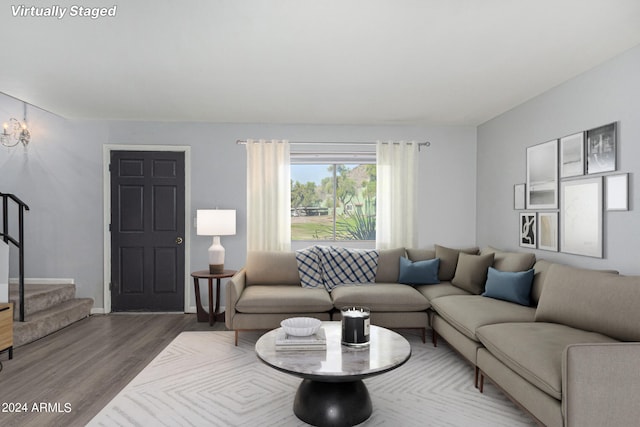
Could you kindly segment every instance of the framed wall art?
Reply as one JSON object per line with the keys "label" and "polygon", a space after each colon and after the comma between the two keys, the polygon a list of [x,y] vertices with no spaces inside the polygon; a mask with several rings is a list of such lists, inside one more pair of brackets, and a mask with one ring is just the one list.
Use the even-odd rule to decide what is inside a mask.
{"label": "framed wall art", "polygon": [[609,175],[605,177],[606,207],[607,211],[625,211],[629,210],[628,201],[628,173],[623,174]]}
{"label": "framed wall art", "polygon": [[558,252],[558,212],[540,212],[537,219],[538,225],[538,230],[537,234],[538,240],[538,249]]}
{"label": "framed wall art", "polygon": [[527,148],[526,193],[526,209],[557,209],[558,205],[558,140],[553,140],[548,142],[529,147]]}
{"label": "framed wall art", "polygon": [[522,184],[518,184],[514,185],[514,209],[517,210],[521,210],[525,209],[525,185],[524,183]]}
{"label": "framed wall art", "polygon": [[521,212],[519,215],[519,244],[521,247],[532,248],[536,249],[537,242],[537,238],[536,234],[537,230],[536,222],[537,216],[535,212]]}
{"label": "framed wall art", "polygon": [[617,123],[615,122],[610,124],[586,131],[586,135],[587,141],[586,146],[587,154],[587,174],[592,174],[616,171],[617,146],[616,135]]}
{"label": "framed wall art", "polygon": [[560,177],[564,178],[584,175],[584,132],[580,132],[575,134],[564,137],[560,139]]}
{"label": "framed wall art", "polygon": [[602,177],[593,177],[578,180],[564,181],[561,184],[560,251],[567,253],[603,258],[603,200]]}

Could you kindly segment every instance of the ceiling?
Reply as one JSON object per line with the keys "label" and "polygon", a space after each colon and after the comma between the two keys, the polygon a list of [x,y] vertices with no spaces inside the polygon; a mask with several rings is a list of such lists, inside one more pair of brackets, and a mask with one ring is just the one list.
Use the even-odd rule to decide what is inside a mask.
{"label": "ceiling", "polygon": [[[251,123],[360,124],[415,124],[478,125],[631,48],[640,44],[640,0],[365,0],[193,0],[186,2],[163,0],[117,1],[82,1],[86,5],[117,7],[116,16],[94,19],[68,16],[62,18],[12,17],[12,7],[6,3],[0,11],[0,40],[4,40],[0,91],[67,118]],[[63,0],[52,2],[65,8],[80,2]]]}

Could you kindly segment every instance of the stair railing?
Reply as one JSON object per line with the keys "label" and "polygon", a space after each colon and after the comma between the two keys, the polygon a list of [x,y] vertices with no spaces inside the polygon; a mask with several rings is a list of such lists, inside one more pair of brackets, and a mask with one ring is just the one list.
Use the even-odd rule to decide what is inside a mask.
{"label": "stair railing", "polygon": [[[18,248],[19,256],[19,296],[20,314],[19,316],[20,322],[24,322],[25,313],[24,310],[24,251],[24,211],[29,209],[28,205],[13,194],[4,193],[0,193],[0,197],[2,198],[2,212],[3,216],[2,227],[2,232],[0,235],[5,243],[11,242]],[[9,220],[8,215],[9,211],[8,207],[10,199],[18,205],[18,238],[17,240],[9,235]]]}

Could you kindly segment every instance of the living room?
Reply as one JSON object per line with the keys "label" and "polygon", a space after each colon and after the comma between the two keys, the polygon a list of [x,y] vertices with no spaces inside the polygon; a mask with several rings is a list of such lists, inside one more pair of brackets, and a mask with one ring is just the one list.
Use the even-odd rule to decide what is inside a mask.
{"label": "living room", "polygon": [[[239,270],[247,260],[246,209],[247,189],[246,150],[235,141],[255,138],[329,142],[427,140],[432,144],[418,155],[419,174],[417,239],[419,248],[441,244],[452,247],[491,246],[505,250],[520,251],[513,187],[526,181],[526,148],[613,122],[618,124],[618,172],[629,173],[629,211],[605,213],[602,258],[535,250],[537,257],[577,267],[615,270],[626,275],[640,275],[635,247],[640,231],[635,178],[640,170],[640,77],[640,31],[636,28],[640,12],[634,1],[615,5],[597,2],[530,3],[520,12],[500,1],[488,7],[461,2],[450,13],[468,25],[476,12],[493,25],[511,19],[497,29],[504,34],[487,39],[479,37],[490,30],[482,26],[470,32],[483,40],[469,47],[470,37],[463,38],[454,54],[435,57],[429,50],[442,34],[411,34],[407,50],[399,53],[385,44],[363,44],[357,36],[335,54],[327,54],[333,65],[321,67],[313,78],[290,79],[291,86],[279,86],[285,96],[272,89],[250,96],[254,87],[269,87],[269,79],[284,68],[270,67],[269,51],[276,63],[287,58],[287,50],[272,50],[243,33],[243,19],[224,25],[223,8],[209,10],[224,42],[215,43],[211,56],[223,53],[226,40],[238,39],[240,53],[256,55],[253,61],[231,53],[207,66],[195,60],[184,63],[171,57],[183,48],[188,56],[201,57],[205,47],[189,45],[203,34],[174,33],[168,46],[146,47],[151,39],[133,29],[130,22],[144,23],[158,15],[188,22],[196,17],[181,14],[179,6],[119,6],[113,22],[108,16],[89,21],[11,16],[10,7],[2,12],[2,31],[17,51],[7,52],[6,72],[0,80],[0,121],[23,116],[25,103],[31,140],[25,151],[21,146],[0,151],[1,192],[15,194],[30,206],[25,218],[26,278],[73,278],[78,296],[94,299],[93,315],[108,314],[108,215],[105,210],[108,150],[130,147],[188,147],[185,243],[187,253],[184,312],[195,313],[195,297],[189,272],[206,268],[209,238],[195,234],[196,209],[211,208],[236,209],[237,234],[223,237],[227,268]],[[468,55],[477,63],[486,56],[492,56],[490,71],[467,67],[459,80],[429,71],[437,61],[456,60],[455,55]],[[346,6],[344,22],[323,14],[325,24],[334,23],[337,36],[347,31],[346,22],[377,18],[380,24],[388,22],[380,16],[395,8],[383,2],[379,9],[360,14],[356,4]],[[365,78],[351,65],[342,75],[333,64],[349,64],[350,49],[367,47],[365,64],[372,70],[388,53],[397,66],[386,65]],[[425,74],[424,80],[451,78],[435,86],[404,86],[405,73],[396,70],[407,67]],[[182,66],[201,78],[209,93],[170,78]],[[287,9],[282,5],[267,14],[268,4],[258,2],[256,12],[243,11],[242,18],[260,22],[259,12],[282,19]],[[420,17],[434,24],[440,2],[427,2],[426,11],[412,1],[406,6],[434,14]],[[321,65],[317,60],[291,66],[295,76]],[[306,40],[318,55],[329,40],[314,37]],[[152,74],[166,72],[163,86],[146,86]],[[354,104],[348,89],[365,85],[360,101]],[[291,15],[310,25],[309,13],[296,7]],[[103,39],[128,28],[120,42],[111,45]],[[111,76],[87,79],[108,63]],[[256,68],[243,77],[232,78],[240,65]],[[412,29],[422,21],[406,13],[402,17]],[[307,97],[296,95],[316,82],[320,86]],[[434,59],[414,65],[410,59],[421,54]],[[12,248],[10,277],[17,277],[17,265]],[[301,55],[306,49],[302,31],[295,52]],[[367,116],[354,108],[364,104],[375,109]],[[233,115],[239,104],[245,108],[245,120]],[[603,26],[608,30],[596,37],[587,30]],[[233,86],[234,103],[220,86]],[[278,98],[290,98],[293,106],[286,110]],[[510,45],[507,30],[522,36]],[[149,33],[169,24],[147,24]],[[441,109],[420,99],[437,98]],[[466,101],[477,110],[458,110]],[[477,72],[482,86],[472,86]],[[545,24],[535,26],[532,14]],[[207,80],[221,80],[212,89]],[[556,29],[564,23],[568,34]],[[431,36],[429,43],[416,37]],[[515,32],[519,25],[528,31]]]}

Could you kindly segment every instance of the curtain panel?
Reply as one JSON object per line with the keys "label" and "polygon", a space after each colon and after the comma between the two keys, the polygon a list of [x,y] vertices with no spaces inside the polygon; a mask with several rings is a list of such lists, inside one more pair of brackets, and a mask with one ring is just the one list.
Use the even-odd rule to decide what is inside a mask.
{"label": "curtain panel", "polygon": [[385,249],[401,247],[417,247],[418,242],[416,225],[417,195],[418,144],[414,142],[406,142],[377,142],[377,189],[376,212],[377,219],[376,244],[377,249]]}
{"label": "curtain panel", "polygon": [[288,251],[291,247],[290,156],[290,143],[285,140],[247,140],[246,148],[247,152],[247,251],[265,250],[272,251]]}

